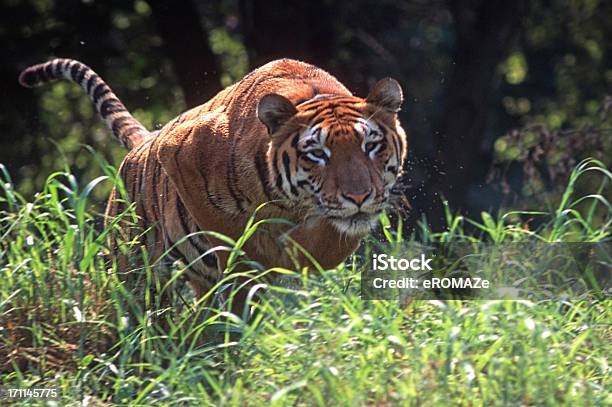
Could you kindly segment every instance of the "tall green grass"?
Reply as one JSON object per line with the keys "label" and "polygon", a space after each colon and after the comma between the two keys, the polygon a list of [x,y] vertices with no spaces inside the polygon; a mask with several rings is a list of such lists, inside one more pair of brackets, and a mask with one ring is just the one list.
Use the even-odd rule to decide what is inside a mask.
{"label": "tall green grass", "polygon": [[[255,270],[245,274],[256,282],[250,293],[260,299],[238,316],[228,312],[235,275],[229,274],[210,295],[212,301],[196,301],[180,281],[186,265],[175,264],[170,282],[157,281],[152,266],[142,270],[144,279],[159,290],[172,288],[179,296],[169,309],[159,309],[155,291],[146,291],[148,312],[140,310],[132,288],[118,280],[114,264],[104,256],[106,235],[119,220],[133,217],[129,209],[105,230],[90,193],[102,183],[119,183],[114,169],[100,160],[102,176],[82,186],[66,169],[50,175],[42,191],[29,201],[15,191],[9,175],[1,166],[4,210],[0,218],[0,385],[14,387],[58,387],[61,397],[55,404],[202,405],[573,405],[610,405],[609,356],[612,352],[610,301],[601,297],[579,300],[517,301],[361,301],[359,287],[361,270],[370,265],[358,253],[337,269],[309,273],[305,270]],[[380,232],[385,243],[369,237],[359,253],[374,250],[392,252],[411,242],[487,241],[494,245],[509,242],[598,242],[610,240],[610,173],[599,161],[585,160],[574,170],[562,200],[550,210],[496,214],[483,213],[480,220],[466,219],[447,208],[447,229],[433,233],[423,221],[408,235],[383,214]],[[239,247],[260,224],[254,217],[239,240],[224,239],[235,261],[245,260]],[[590,196],[574,197],[574,186],[584,177],[599,177],[602,186]],[[274,271],[283,277],[274,285],[261,276]],[[530,218],[538,219],[538,228],[530,227]]]}

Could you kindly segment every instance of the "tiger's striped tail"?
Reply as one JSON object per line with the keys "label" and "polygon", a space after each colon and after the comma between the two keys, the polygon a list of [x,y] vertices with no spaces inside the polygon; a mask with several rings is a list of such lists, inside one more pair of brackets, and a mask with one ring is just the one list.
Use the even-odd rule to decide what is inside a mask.
{"label": "tiger's striped tail", "polygon": [[139,145],[152,134],[138,121],[133,117],[124,105],[99,75],[86,65],[73,59],[54,59],[45,63],[34,65],[24,70],[19,77],[20,84],[29,88],[50,81],[63,78],[77,83],[85,90],[93,102],[98,113],[105,121],[114,134],[124,146],[131,149]]}

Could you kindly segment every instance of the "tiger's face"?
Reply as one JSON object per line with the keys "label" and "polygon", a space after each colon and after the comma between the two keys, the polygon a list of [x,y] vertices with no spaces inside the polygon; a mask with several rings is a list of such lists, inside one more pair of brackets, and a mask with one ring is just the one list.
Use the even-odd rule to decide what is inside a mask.
{"label": "tiger's face", "polygon": [[295,106],[287,99],[276,94],[264,96],[258,107],[259,118],[267,126],[272,139],[268,153],[273,184],[281,196],[308,209],[308,217],[328,219],[341,233],[349,235],[365,235],[376,223],[379,215],[388,204],[391,189],[400,173],[406,153],[406,136],[397,119],[397,113],[402,101],[401,89],[396,81],[389,79],[378,82],[367,99],[321,95]]}

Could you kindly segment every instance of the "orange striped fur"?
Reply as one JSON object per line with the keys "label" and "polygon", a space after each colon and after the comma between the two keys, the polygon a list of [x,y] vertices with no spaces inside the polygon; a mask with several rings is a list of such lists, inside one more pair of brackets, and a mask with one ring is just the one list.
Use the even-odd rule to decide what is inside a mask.
{"label": "orange striped fur", "polygon": [[[284,59],[269,63],[254,71],[204,104],[182,114],[167,124],[155,135],[148,133],[116,102],[106,103],[107,109],[101,113],[120,140],[131,148],[120,168],[120,173],[143,228],[151,227],[146,243],[153,261],[174,246],[170,258],[192,263],[187,276],[197,295],[204,295],[218,280],[227,262],[228,252],[220,250],[203,257],[205,252],[221,243],[203,235],[185,236],[193,232],[204,230],[216,231],[235,239],[241,235],[248,219],[260,204],[270,202],[258,216],[288,219],[291,225],[277,223],[265,225],[248,241],[244,249],[248,257],[265,267],[279,266],[293,269],[309,264],[291,242],[299,244],[325,268],[333,267],[345,260],[374,225],[378,214],[388,205],[391,189],[402,170],[408,141],[396,115],[402,101],[402,91],[396,81],[389,79],[378,81],[366,99],[355,97],[335,78],[321,69],[299,61]],[[93,89],[99,78],[90,70],[83,72],[72,63],[64,62],[68,74],[62,74],[58,67],[45,68],[45,64],[27,70],[22,76],[22,83],[29,84],[62,76],[76,81],[89,93],[98,108],[105,102],[98,98],[111,95],[118,101],[112,92],[98,90],[96,101]],[[108,202],[107,214],[110,218],[127,208],[114,190]],[[124,239],[133,238],[138,231],[126,228]]]}

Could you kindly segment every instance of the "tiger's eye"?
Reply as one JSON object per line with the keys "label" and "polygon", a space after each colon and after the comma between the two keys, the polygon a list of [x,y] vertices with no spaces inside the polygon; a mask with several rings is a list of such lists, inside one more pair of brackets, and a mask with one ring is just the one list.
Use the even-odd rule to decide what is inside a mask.
{"label": "tiger's eye", "polygon": [[327,158],[327,155],[324,150],[320,149],[316,149],[309,151],[309,154],[313,155],[314,157],[321,158]]}
{"label": "tiger's eye", "polygon": [[378,144],[379,143],[373,142],[369,142],[365,144],[365,151],[368,153],[375,149]]}

